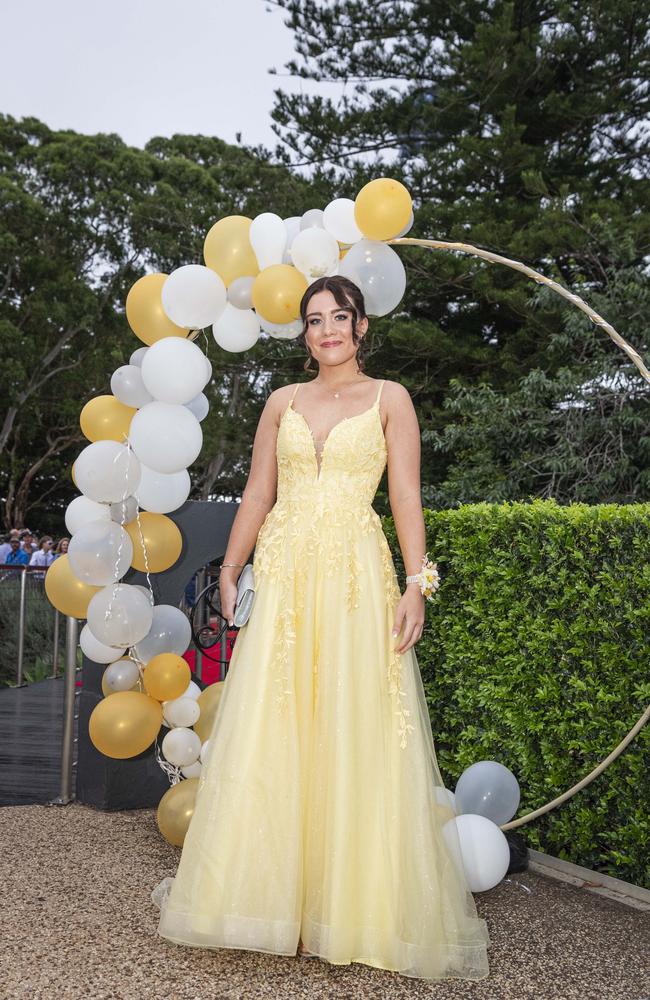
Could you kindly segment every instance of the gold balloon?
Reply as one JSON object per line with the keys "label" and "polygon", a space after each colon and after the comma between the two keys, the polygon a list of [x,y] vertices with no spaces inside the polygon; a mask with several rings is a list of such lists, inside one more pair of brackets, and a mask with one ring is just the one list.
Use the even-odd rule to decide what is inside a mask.
{"label": "gold balloon", "polygon": [[286,324],[300,317],[300,301],[307,287],[307,281],[303,274],[292,265],[284,264],[276,264],[263,269],[256,278],[252,288],[252,301],[257,312],[270,323]]}
{"label": "gold balloon", "polygon": [[161,339],[171,336],[187,337],[189,331],[173,323],[163,310],[161,298],[162,287],[168,276],[166,273],[156,273],[143,276],[134,283],[126,298],[126,314],[129,325],[138,338],[146,344],[151,345]]}
{"label": "gold balloon", "polygon": [[102,587],[89,585],[79,580],[73,573],[69,564],[68,555],[64,554],[52,562],[45,575],[45,590],[48,598],[54,607],[62,614],[80,619],[86,619],[88,606],[91,599]]}
{"label": "gold balloon", "polygon": [[210,685],[204,689],[198,697],[197,702],[200,708],[200,716],[193,728],[200,738],[202,743],[210,737],[211,732],[223,691],[225,681],[220,681]]}
{"label": "gold balloon", "polygon": [[126,759],[136,756],[144,751],[152,744],[159,732],[163,721],[162,706],[158,701],[141,692],[133,691],[122,691],[105,698],[97,704],[90,715],[89,724],[89,735],[92,743],[102,754],[115,759]]}
{"label": "gold balloon", "polygon": [[186,660],[177,654],[169,653],[163,653],[155,656],[148,662],[143,671],[143,681],[146,692],[160,702],[178,698],[187,690],[191,680],[191,670]]}
{"label": "gold balloon", "polygon": [[249,238],[249,232],[252,220],[243,216],[228,216],[215,223],[209,231],[204,242],[204,258],[207,266],[217,272],[227,287],[238,277],[255,276],[259,273],[259,265]]}
{"label": "gold balloon", "polygon": [[412,208],[411,195],[405,186],[398,181],[390,178],[378,178],[365,185],[358,194],[355,203],[354,215],[357,224],[366,238],[381,241],[395,238],[409,222]]}
{"label": "gold balloon", "polygon": [[186,778],[171,786],[164,794],[159,803],[156,816],[158,827],[164,838],[172,845],[182,847],[190,823],[194,813],[199,778]]}
{"label": "gold balloon", "polygon": [[127,406],[111,395],[102,395],[92,399],[84,405],[80,414],[80,423],[81,429],[86,438],[92,442],[103,440],[113,440],[124,443],[127,438],[132,417],[137,412],[136,408]]}
{"label": "gold balloon", "polygon": [[[109,688],[106,682],[106,668],[102,674],[101,684],[103,696],[108,697],[118,693]],[[140,676],[139,676],[135,683],[129,691],[137,691],[142,692],[142,688]]]}
{"label": "gold balloon", "polygon": [[[172,519],[160,513],[141,512],[139,518],[146,549],[149,572],[157,573],[162,572],[175,564],[181,553],[183,541],[180,530]],[[130,536],[133,544],[133,558],[130,566],[144,573],[147,569],[138,524],[138,518],[123,527]]]}

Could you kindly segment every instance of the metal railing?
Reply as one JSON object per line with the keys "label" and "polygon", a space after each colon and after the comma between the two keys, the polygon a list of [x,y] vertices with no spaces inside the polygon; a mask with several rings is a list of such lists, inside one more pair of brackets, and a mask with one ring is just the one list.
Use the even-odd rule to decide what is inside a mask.
{"label": "metal railing", "polygon": [[[60,614],[50,603],[45,593],[44,584],[46,569],[42,567],[16,564],[0,564],[0,655],[4,664],[11,664],[16,659],[15,685],[22,687],[25,683],[25,660],[28,652],[32,666],[38,665],[39,679],[57,676],[61,651],[61,641]],[[9,684],[9,678],[6,674],[2,676],[2,684]]]}

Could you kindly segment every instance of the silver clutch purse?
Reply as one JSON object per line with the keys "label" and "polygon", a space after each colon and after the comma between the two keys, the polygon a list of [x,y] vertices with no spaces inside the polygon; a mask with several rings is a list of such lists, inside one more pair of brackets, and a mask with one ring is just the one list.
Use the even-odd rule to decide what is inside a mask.
{"label": "silver clutch purse", "polygon": [[243,568],[237,582],[237,594],[233,619],[235,627],[240,628],[247,622],[251,612],[255,594],[253,567],[252,563],[248,563]]}

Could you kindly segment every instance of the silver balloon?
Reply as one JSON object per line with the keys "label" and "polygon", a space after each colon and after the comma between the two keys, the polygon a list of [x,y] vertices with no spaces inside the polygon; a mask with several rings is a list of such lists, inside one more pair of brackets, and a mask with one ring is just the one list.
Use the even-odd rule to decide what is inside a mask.
{"label": "silver balloon", "polygon": [[132,496],[120,501],[115,502],[110,505],[110,509],[111,519],[119,525],[128,524],[135,520],[138,512],[138,501]]}
{"label": "silver balloon", "polygon": [[188,648],[191,640],[191,627],[188,619],[179,608],[170,605],[162,604],[154,607],[151,625],[147,634],[135,646],[134,652],[140,661],[147,663],[155,656],[161,653],[174,653],[181,656]]}
{"label": "silver balloon", "polygon": [[495,761],[483,760],[472,765],[463,772],[457,783],[455,791],[456,808],[459,814],[474,814],[486,817],[499,826],[509,821],[514,815],[519,805],[520,791],[517,779],[507,767]]}
{"label": "silver balloon", "polygon": [[104,680],[106,685],[111,692],[126,691],[131,690],[139,679],[139,670],[137,664],[129,658],[124,658],[110,664],[104,672]]}
{"label": "silver balloon", "polygon": [[255,281],[255,277],[243,276],[232,281],[228,288],[227,292],[228,300],[234,308],[244,310],[252,309],[252,288]]}
{"label": "silver balloon", "polygon": [[406,273],[400,257],[393,249],[383,242],[362,239],[351,248],[340,263],[339,273],[353,281],[363,292],[367,314],[371,316],[383,316],[395,309],[403,297],[406,286]]}

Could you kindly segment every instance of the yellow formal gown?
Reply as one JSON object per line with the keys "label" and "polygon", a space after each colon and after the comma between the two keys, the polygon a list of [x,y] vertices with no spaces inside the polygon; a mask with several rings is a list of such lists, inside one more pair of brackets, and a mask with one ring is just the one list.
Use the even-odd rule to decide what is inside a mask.
{"label": "yellow formal gown", "polygon": [[210,749],[199,780],[196,802],[175,876],[162,879],[151,894],[160,911],[158,934],[177,944],[208,948],[246,949],[295,956],[300,936],[306,949],[337,965],[358,962],[424,979],[487,977],[489,936],[485,919],[479,918],[462,869],[458,840],[437,762],[429,716],[414,647],[398,655],[391,632],[400,591],[390,548],[372,503],[388,457],[379,407],[382,382],[372,407],[335,425],[324,444],[320,464],[307,420],[289,403],[283,414],[277,438],[278,499],[260,528],[253,561],[256,592],[252,613],[238,635],[211,734]]}

